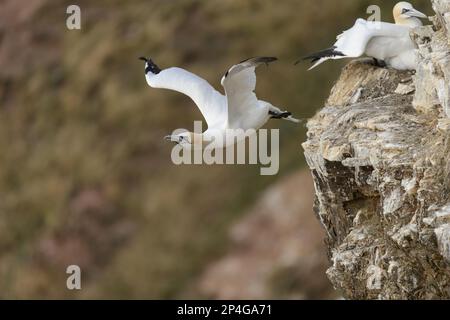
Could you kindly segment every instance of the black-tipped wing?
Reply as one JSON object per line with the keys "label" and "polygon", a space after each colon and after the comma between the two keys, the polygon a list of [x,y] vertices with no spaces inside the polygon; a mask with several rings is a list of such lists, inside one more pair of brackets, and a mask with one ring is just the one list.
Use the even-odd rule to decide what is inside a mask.
{"label": "black-tipped wing", "polygon": [[254,91],[256,87],[256,77],[255,68],[262,64],[268,64],[277,60],[277,58],[271,57],[257,57],[242,61],[242,62],[231,67],[224,76],[221,83],[225,90],[228,104],[228,123],[232,128],[234,124],[238,123],[240,118],[249,111],[249,108],[258,108],[259,106],[258,100]]}
{"label": "black-tipped wing", "polygon": [[[409,33],[410,29],[408,27],[382,22],[367,21],[363,19],[358,19],[355,23],[353,27],[347,30],[338,36],[336,42],[333,47],[311,55],[304,59],[312,59],[313,66],[310,69],[314,68],[323,62],[330,59],[355,58],[365,55],[370,55],[378,59],[382,59],[386,55],[391,57],[396,55],[406,48],[395,44],[400,39],[409,38]],[[370,52],[367,52],[368,47],[370,47]]]}
{"label": "black-tipped wing", "polygon": [[336,47],[334,46],[332,47],[312,54],[305,57],[300,60],[299,60],[294,64],[297,64],[303,60],[311,60],[311,63],[314,63],[318,61],[323,58],[331,58],[341,56],[345,56],[342,52],[338,51]]}
{"label": "black-tipped wing", "polygon": [[206,121],[209,127],[225,122],[227,114],[225,97],[217,91],[205,80],[196,75],[181,68],[174,67],[160,71],[158,74],[146,74],[147,82],[151,87],[172,90],[182,93],[190,97],[200,110]]}

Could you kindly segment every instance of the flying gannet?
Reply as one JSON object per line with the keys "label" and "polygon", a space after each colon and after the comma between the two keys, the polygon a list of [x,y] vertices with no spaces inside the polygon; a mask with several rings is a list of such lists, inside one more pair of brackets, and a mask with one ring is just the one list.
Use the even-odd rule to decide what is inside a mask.
{"label": "flying gannet", "polygon": [[[196,75],[178,67],[174,67],[162,70],[150,59],[143,57],[139,59],[145,60],[145,76],[149,87],[173,90],[184,94],[190,97],[200,110],[208,125],[208,129],[203,134],[187,132],[176,135],[167,136],[166,139],[177,143],[185,147],[204,147],[205,141],[210,141],[220,133],[235,129],[247,130],[252,129],[256,130],[260,128],[270,119],[282,119],[298,123],[297,119],[293,118],[291,113],[280,109],[267,102],[258,99],[254,91],[256,87],[256,67],[262,64],[268,64],[278,59],[271,57],[258,57],[245,60],[231,67],[222,78],[221,83],[225,90],[225,96],[217,91],[205,80]],[[215,148],[223,148],[229,145],[216,145]]]}
{"label": "flying gannet", "polygon": [[401,70],[415,70],[417,65],[415,52],[416,46],[411,38],[410,33],[411,29],[424,25],[419,18],[427,18],[427,16],[414,8],[409,2],[398,2],[393,9],[393,15],[395,20],[395,24],[391,23],[372,21],[367,21],[363,19],[358,19],[352,28],[344,32],[337,37],[337,41],[331,48],[315,53],[304,58],[304,60],[310,60],[313,64],[309,71],[324,62],[331,59],[356,58],[365,55],[374,58],[376,65],[383,61],[386,66]]}

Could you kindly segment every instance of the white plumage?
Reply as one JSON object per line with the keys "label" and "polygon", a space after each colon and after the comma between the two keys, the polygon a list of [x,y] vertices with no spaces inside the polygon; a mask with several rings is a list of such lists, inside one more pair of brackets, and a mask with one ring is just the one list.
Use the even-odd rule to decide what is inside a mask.
{"label": "white plumage", "polygon": [[[261,128],[270,118],[284,119],[294,122],[300,122],[293,118],[289,112],[283,112],[278,108],[267,102],[259,100],[254,92],[256,85],[256,79],[255,68],[261,64],[267,64],[276,60],[276,58],[266,57],[259,57],[246,60],[230,68],[222,79],[221,83],[225,90],[225,96],[217,91],[205,80],[183,69],[176,67],[161,70],[150,59],[140,58],[146,61],[145,68],[146,81],[150,87],[173,90],[189,96],[199,108],[207,123],[208,128],[201,136],[192,132],[166,137],[170,140],[185,146],[200,144],[221,132],[225,135],[226,129],[240,129],[244,130]],[[215,147],[224,147],[227,145],[218,145]]]}
{"label": "white plumage", "polygon": [[209,126],[215,126],[218,124],[223,122],[227,114],[227,104],[225,96],[217,91],[205,80],[181,68],[173,67],[161,71],[157,75],[150,72],[146,73],[146,80],[149,86],[155,88],[166,89],[176,91],[184,94],[191,98],[200,110],[208,125]]}
{"label": "white plumage", "polygon": [[411,29],[422,25],[421,21],[417,18],[426,18],[426,15],[414,9],[410,3],[404,2],[400,2],[394,7],[394,11],[395,24],[383,22],[367,21],[363,19],[358,19],[352,28],[344,32],[337,37],[337,41],[331,48],[311,55],[304,59],[312,59],[313,65],[310,70],[316,67],[326,61],[332,59],[355,58],[363,56],[367,56],[372,57],[379,61],[383,61],[388,66],[400,70],[415,70],[417,65],[415,49],[417,47],[411,38],[410,33]]}

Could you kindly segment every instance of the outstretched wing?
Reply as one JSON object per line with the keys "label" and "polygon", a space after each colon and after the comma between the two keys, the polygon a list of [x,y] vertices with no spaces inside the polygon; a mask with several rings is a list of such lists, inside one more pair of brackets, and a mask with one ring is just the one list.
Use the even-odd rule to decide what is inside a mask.
{"label": "outstretched wing", "polygon": [[239,119],[253,108],[257,108],[259,104],[256,95],[254,91],[256,87],[256,79],[255,68],[261,64],[266,64],[278,60],[273,57],[258,57],[256,58],[251,58],[231,67],[226,73],[221,82],[225,90],[228,104],[228,122],[231,127],[234,124],[239,123]]}
{"label": "outstretched wing", "polygon": [[173,67],[161,71],[157,74],[152,74],[150,71],[146,76],[147,82],[151,87],[172,90],[182,93],[190,97],[200,110],[206,121],[209,126],[213,126],[218,123],[225,121],[227,116],[226,101],[225,97],[211,86],[207,81],[181,68]]}
{"label": "outstretched wing", "polygon": [[354,58],[359,57],[365,54],[368,44],[376,38],[382,38],[377,40],[382,44],[385,38],[386,43],[396,39],[397,38],[401,38],[408,37],[410,29],[408,27],[382,22],[375,22],[358,19],[353,27],[338,36],[337,41],[334,46],[336,51],[341,53],[346,57]]}
{"label": "outstretched wing", "polygon": [[338,36],[336,42],[331,48],[315,53],[304,58],[304,60],[310,60],[313,64],[309,70],[313,69],[322,63],[331,59],[356,58],[364,55],[368,55],[381,60],[387,57],[394,56],[396,52],[400,52],[405,49],[399,42],[405,43],[405,39],[409,39],[410,28],[404,26],[396,25],[391,23],[367,21],[363,19],[358,19],[355,23],[353,27],[347,30]]}

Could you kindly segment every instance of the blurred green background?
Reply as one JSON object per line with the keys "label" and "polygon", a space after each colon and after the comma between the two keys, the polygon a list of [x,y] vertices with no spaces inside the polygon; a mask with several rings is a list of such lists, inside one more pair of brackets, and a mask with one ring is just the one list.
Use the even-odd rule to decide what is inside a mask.
{"label": "blurred green background", "polygon": [[[199,284],[208,267],[233,249],[229,231],[247,215],[268,189],[302,170],[304,166],[301,144],[305,139],[305,127],[282,121],[269,124],[280,129],[281,163],[279,176],[261,177],[258,166],[174,166],[170,160],[171,145],[161,139],[177,128],[192,129],[194,119],[203,119],[189,98],[173,92],[151,89],[146,85],[139,56],[149,56],[161,67],[180,66],[203,77],[221,91],[220,77],[228,67],[248,57],[266,55],[279,57],[280,61],[258,71],[257,93],[259,97],[292,112],[299,118],[309,118],[322,105],[345,62],[328,63],[312,72],[307,72],[307,64],[292,65],[299,57],[330,46],[339,32],[352,25],[357,17],[367,17],[366,8],[372,3],[383,7],[383,20],[392,21],[391,9],[395,1],[336,0],[167,0],[105,1],[5,0],[0,3],[0,158],[0,298],[204,298],[221,296],[205,293]],[[320,298],[331,297],[329,288],[323,288],[312,295],[294,295],[305,285],[298,279],[295,265],[287,271],[269,270],[276,285],[265,294],[267,298],[287,297]],[[69,291],[66,287],[66,266],[77,263],[82,269],[82,291]],[[66,8],[70,3],[81,6],[82,28],[79,32],[66,29]],[[312,192],[301,193],[301,184],[311,182],[301,174],[296,182],[290,182],[290,196],[311,201]],[[424,0],[413,3],[418,8],[431,15],[429,3]],[[305,216],[314,219],[310,207],[303,209]],[[264,235],[259,235],[254,241],[264,241]]]}

